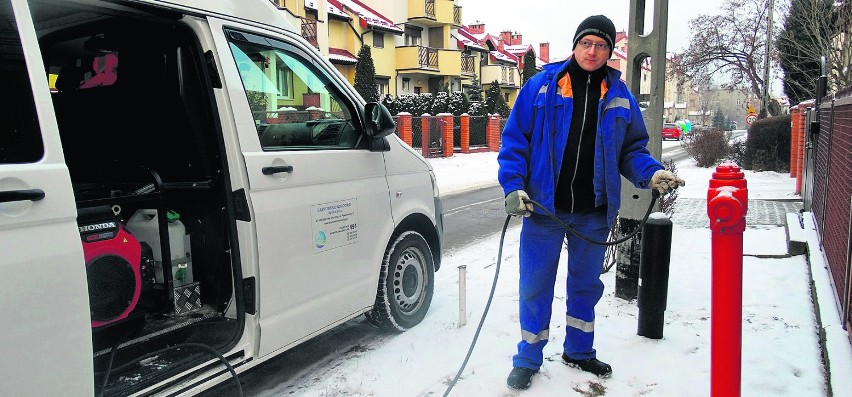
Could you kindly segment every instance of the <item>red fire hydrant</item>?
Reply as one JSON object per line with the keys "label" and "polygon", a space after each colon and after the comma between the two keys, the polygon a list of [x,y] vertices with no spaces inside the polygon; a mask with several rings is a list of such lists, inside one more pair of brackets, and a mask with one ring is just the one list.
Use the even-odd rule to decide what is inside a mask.
{"label": "red fire hydrant", "polygon": [[742,303],[742,274],[743,232],[745,231],[748,195],[744,174],[735,163],[723,163],[717,167],[710,180],[707,198],[707,213],[710,221],[712,250],[711,327],[711,397],[739,397],[741,392]]}

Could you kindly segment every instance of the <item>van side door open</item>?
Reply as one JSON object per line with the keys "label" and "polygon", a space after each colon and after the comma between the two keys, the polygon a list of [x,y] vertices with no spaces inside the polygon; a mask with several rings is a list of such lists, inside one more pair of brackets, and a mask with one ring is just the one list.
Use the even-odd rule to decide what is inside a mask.
{"label": "van side door open", "polygon": [[230,54],[219,54],[222,59],[234,58],[222,65],[225,84],[244,88],[245,96],[231,95],[231,106],[236,110],[251,109],[252,119],[234,118],[250,187],[248,192],[257,236],[259,287],[261,338],[259,356],[300,342],[329,327],[361,314],[374,303],[376,285],[385,245],[376,243],[390,236],[393,230],[383,152],[370,150],[362,125],[360,105],[344,95],[315,56],[284,36],[256,33],[246,29],[229,28],[227,24],[222,29],[212,28],[214,36],[222,34]]}

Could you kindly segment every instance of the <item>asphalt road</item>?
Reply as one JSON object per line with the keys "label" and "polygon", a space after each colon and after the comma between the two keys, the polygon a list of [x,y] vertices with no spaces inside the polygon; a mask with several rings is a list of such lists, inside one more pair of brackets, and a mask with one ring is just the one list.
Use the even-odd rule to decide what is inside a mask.
{"label": "asphalt road", "polygon": [[[444,251],[449,252],[463,247],[493,234],[500,232],[506,216],[503,206],[503,196],[502,189],[497,186],[455,194],[442,197],[444,210]],[[664,141],[662,151],[663,160],[681,161],[689,156],[681,146],[679,141]]]}

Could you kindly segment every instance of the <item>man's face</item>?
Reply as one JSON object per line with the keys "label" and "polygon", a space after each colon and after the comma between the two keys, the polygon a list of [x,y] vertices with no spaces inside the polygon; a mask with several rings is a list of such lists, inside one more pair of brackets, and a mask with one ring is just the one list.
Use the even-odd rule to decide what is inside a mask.
{"label": "man's face", "polygon": [[609,46],[604,39],[594,35],[586,35],[579,40],[573,51],[573,57],[584,71],[592,72],[600,68],[605,65],[609,58]]}

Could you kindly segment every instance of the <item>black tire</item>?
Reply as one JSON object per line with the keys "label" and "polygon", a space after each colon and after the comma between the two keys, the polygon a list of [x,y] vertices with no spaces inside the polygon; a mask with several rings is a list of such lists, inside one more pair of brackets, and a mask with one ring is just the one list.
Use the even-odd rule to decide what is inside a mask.
{"label": "black tire", "polygon": [[381,269],[375,304],[371,311],[366,313],[366,317],[372,325],[382,328],[388,328],[404,331],[413,327],[422,321],[430,306],[434,290],[434,260],[428,244],[422,235],[414,231],[407,231],[394,236],[385,254]]}

